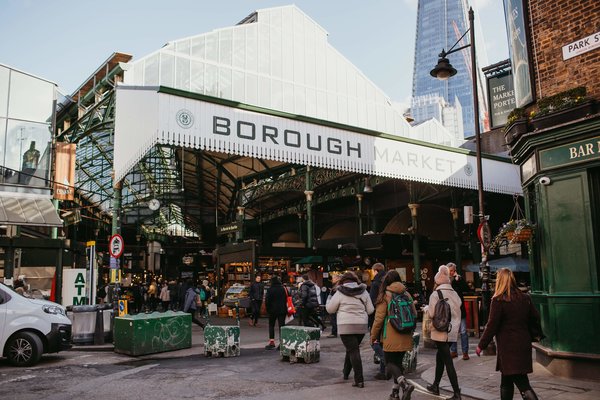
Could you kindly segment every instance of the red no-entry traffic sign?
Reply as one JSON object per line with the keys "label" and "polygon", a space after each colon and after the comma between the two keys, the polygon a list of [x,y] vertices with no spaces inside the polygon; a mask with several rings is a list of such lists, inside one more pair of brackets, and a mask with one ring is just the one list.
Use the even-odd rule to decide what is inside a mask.
{"label": "red no-entry traffic sign", "polygon": [[117,234],[115,234],[111,236],[109,243],[109,252],[111,256],[115,258],[119,258],[122,254],[124,250],[124,241],[121,235]]}

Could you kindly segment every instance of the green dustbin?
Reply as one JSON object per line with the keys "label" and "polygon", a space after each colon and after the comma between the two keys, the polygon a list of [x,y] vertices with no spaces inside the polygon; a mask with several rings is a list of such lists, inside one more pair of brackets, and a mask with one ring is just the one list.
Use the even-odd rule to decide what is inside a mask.
{"label": "green dustbin", "polygon": [[283,360],[288,360],[292,363],[296,362],[300,359],[307,363],[319,362],[320,356],[320,329],[318,328],[299,326],[285,326],[281,328],[280,353]]}
{"label": "green dustbin", "polygon": [[418,348],[420,340],[420,333],[416,332],[413,335],[413,350],[406,352],[403,359],[403,368],[406,373],[413,372],[416,370],[417,364],[418,352]]}
{"label": "green dustbin", "polygon": [[136,356],[188,348],[192,347],[191,332],[191,317],[190,313],[168,311],[161,313],[156,312],[148,314],[127,315],[123,317],[115,318],[114,337],[114,346],[115,352]]}
{"label": "green dustbin", "polygon": [[218,357],[235,357],[240,355],[240,326],[228,326],[206,325],[204,329],[204,338],[205,356],[209,357],[213,356]]}

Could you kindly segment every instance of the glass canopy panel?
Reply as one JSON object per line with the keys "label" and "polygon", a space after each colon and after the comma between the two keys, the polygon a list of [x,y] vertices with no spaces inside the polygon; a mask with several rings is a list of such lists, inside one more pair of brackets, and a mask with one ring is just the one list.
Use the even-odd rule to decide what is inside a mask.
{"label": "glass canopy panel", "polygon": [[8,117],[11,118],[39,122],[48,122],[52,112],[52,105],[54,98],[54,93],[55,85],[49,82],[12,70],[10,76],[10,91]]}
{"label": "glass canopy panel", "polygon": [[[8,96],[9,88],[9,76],[10,70],[5,67],[0,65],[0,117],[6,117],[7,115]],[[6,129],[3,126],[2,129]]]}

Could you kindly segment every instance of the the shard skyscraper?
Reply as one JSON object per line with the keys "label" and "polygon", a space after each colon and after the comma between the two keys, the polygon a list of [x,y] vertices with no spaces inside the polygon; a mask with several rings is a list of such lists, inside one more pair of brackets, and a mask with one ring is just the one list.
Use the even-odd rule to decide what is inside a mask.
{"label": "the shard skyscraper", "polygon": [[[419,0],[418,5],[417,23],[412,95],[412,115],[416,123],[442,115],[440,108],[444,104],[462,113],[462,124],[455,129],[464,130],[464,137],[474,136],[474,114],[471,76],[471,64],[469,47],[448,56],[451,63],[457,70],[457,74],[446,81],[435,79],[430,74],[431,69],[437,64],[438,56],[442,49],[449,50],[463,35],[469,27],[468,16],[468,4],[466,0]],[[482,127],[486,126],[487,109],[480,104],[480,111]],[[481,90],[483,81],[479,79],[480,103],[485,100],[485,93]],[[468,33],[456,47],[468,44],[469,38]],[[477,37],[476,31],[476,41],[483,41],[482,36]]]}

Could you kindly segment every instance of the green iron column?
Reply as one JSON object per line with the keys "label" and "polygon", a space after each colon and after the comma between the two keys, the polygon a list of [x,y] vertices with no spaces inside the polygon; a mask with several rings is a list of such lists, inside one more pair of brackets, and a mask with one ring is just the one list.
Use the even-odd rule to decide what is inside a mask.
{"label": "green iron column", "polygon": [[460,242],[459,219],[460,213],[460,209],[452,207],[450,210],[452,215],[453,223],[454,240],[455,254],[455,258],[454,262],[456,263],[457,269],[457,274],[462,274],[462,258]]}
{"label": "green iron column", "polygon": [[[112,231],[113,235],[120,233],[121,229],[120,223],[120,219],[122,196],[122,182],[120,181],[113,184],[113,198]],[[116,284],[113,293],[113,303],[114,315],[117,316],[118,314],[118,305],[120,286],[118,280],[120,271],[120,267],[117,263],[116,277],[115,282],[110,282]]]}
{"label": "green iron column", "polygon": [[419,204],[409,203],[408,206],[410,210],[412,223],[413,245],[414,276],[415,286],[420,291],[422,291],[424,282],[421,278],[420,253],[419,243],[418,224],[418,212]]}
{"label": "green iron column", "polygon": [[311,171],[310,166],[307,166],[306,171],[306,189],[304,193],[306,197],[307,224],[307,238],[306,242],[307,244],[307,248],[312,249],[313,245],[314,234],[313,229],[313,215],[312,204],[314,191],[312,185],[312,175]]}

